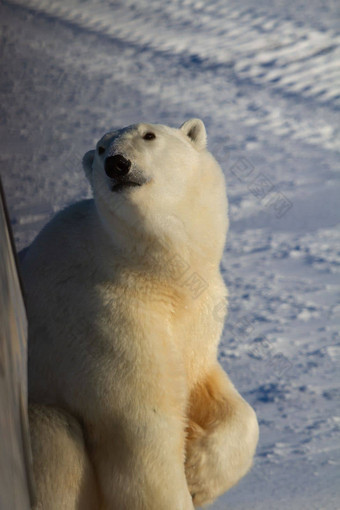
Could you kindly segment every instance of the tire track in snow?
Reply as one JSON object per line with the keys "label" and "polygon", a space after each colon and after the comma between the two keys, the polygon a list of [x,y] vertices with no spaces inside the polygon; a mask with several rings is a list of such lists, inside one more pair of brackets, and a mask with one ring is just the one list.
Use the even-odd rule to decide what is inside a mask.
{"label": "tire track in snow", "polygon": [[[210,67],[217,66],[231,67],[237,79],[242,81],[246,80],[257,85],[278,91],[285,96],[294,94],[320,105],[327,103],[335,107],[340,106],[340,35],[330,31],[324,32],[296,25],[291,21],[282,21],[247,11],[229,10],[225,2],[218,1],[212,5],[190,1],[180,1],[162,4],[156,0],[147,2],[141,1],[136,5],[130,2],[112,4],[107,0],[98,0],[89,4],[76,0],[59,0],[56,4],[46,0],[14,0],[9,3],[32,9],[88,30],[155,51],[206,61]],[[330,149],[339,148],[339,132],[338,127],[318,119],[313,123],[298,120],[281,110],[270,109],[261,116],[249,116],[248,104],[244,104],[244,111],[235,112],[247,125],[257,126],[265,131],[272,131],[279,136],[285,135]]]}
{"label": "tire track in snow", "polygon": [[333,100],[340,106],[340,35],[330,31],[322,32],[306,27],[299,27],[289,20],[279,23],[277,20],[235,11],[228,11],[217,4],[214,9],[204,6],[193,17],[193,6],[186,4],[178,7],[175,2],[159,6],[163,12],[155,11],[155,20],[150,9],[150,3],[141,3],[133,9],[129,9],[129,3],[112,6],[109,2],[102,1],[85,4],[79,0],[70,1],[60,0],[56,3],[52,3],[47,0],[14,0],[12,3],[32,8],[89,29],[131,42],[167,52],[184,53],[206,59],[217,64],[234,64],[237,75],[251,79],[258,82],[271,84],[275,87],[285,89],[288,84],[307,97],[317,96],[320,101]]}

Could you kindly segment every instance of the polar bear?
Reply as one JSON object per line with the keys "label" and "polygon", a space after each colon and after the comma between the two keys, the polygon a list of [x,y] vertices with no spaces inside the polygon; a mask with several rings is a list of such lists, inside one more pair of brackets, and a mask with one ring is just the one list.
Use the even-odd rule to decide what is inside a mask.
{"label": "polar bear", "polygon": [[[221,169],[206,147],[206,129],[201,119],[190,119],[177,129],[162,125],[142,123],[106,133],[83,159],[83,165],[95,198],[77,203],[59,213],[41,232],[26,253],[22,267],[29,325],[28,366],[31,434],[37,492],[37,509],[64,510],[187,510],[212,501],[239,481],[250,468],[258,439],[258,426],[255,412],[237,391],[217,360],[217,349],[222,328],[221,302],[226,309],[227,291],[219,270],[228,224],[225,182]],[[213,310],[219,305],[218,321]]]}

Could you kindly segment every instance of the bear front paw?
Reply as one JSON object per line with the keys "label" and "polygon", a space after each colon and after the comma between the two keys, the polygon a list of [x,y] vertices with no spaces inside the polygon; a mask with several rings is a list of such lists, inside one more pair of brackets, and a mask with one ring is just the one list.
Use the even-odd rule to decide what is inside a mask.
{"label": "bear front paw", "polygon": [[205,450],[203,437],[201,440],[193,441],[187,449],[187,456],[185,466],[185,470],[188,487],[195,507],[210,503],[214,501],[218,495],[214,489],[214,482],[212,478],[212,473],[210,468],[207,454]]}

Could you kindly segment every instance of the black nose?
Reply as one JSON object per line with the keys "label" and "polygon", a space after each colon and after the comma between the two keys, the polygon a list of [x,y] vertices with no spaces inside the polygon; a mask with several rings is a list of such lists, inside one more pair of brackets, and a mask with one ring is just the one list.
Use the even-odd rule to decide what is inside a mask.
{"label": "black nose", "polygon": [[118,154],[113,156],[108,156],[105,160],[105,171],[108,177],[113,178],[120,178],[124,176],[129,172],[131,165],[131,161],[125,158],[122,155]]}

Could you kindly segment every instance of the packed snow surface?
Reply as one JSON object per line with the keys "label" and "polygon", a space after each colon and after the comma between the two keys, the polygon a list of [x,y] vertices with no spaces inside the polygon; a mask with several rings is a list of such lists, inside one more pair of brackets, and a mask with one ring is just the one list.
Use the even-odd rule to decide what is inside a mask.
{"label": "packed snow surface", "polygon": [[81,157],[108,129],[144,121],[178,126],[189,117],[202,117],[207,127],[210,148],[225,170],[230,204],[230,231],[221,269],[230,290],[230,310],[218,356],[239,390],[257,411],[262,433],[254,466],[248,477],[210,507],[214,510],[338,510],[340,506],[340,425],[339,374],[340,352],[339,325],[340,305],[339,294],[340,250],[339,177],[340,41],[339,2],[318,0],[259,0],[171,1],[48,0],[3,0],[0,4],[1,105],[0,110],[1,171],[18,249],[25,247],[58,209],[91,195],[81,168]]}

